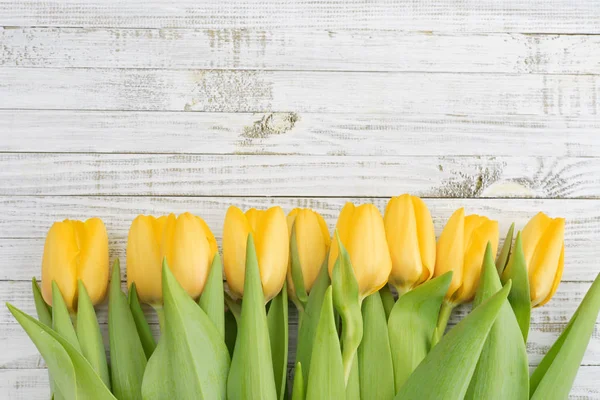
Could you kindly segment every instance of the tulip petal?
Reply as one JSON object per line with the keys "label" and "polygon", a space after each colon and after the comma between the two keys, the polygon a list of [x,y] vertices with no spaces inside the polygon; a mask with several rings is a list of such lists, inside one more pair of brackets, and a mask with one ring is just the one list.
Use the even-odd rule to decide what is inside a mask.
{"label": "tulip petal", "polygon": [[287,289],[284,281],[284,287],[276,297],[271,300],[267,316],[267,320],[268,326],[274,375],[278,398],[279,400],[283,400],[286,396],[287,367],[288,357],[288,304]]}
{"label": "tulip petal", "polygon": [[225,326],[224,303],[224,293],[221,258],[217,252],[214,256],[207,281],[199,300],[199,305],[205,312],[216,327],[222,338],[225,338]]}
{"label": "tulip petal", "polygon": [[76,306],[75,300],[77,288],[77,258],[79,250],[76,242],[74,229],[70,221],[67,220],[62,222],[57,222],[53,224],[48,233],[45,241],[42,265],[42,292],[45,302],[52,306],[53,293],[52,295],[52,282],[56,282],[61,291],[62,297],[70,311],[74,311]]}
{"label": "tulip petal", "polygon": [[306,394],[306,400],[319,399],[342,399],[346,398],[344,378],[344,370],[343,366],[339,340],[337,334],[332,303],[332,289],[331,286],[326,290],[321,310],[311,358],[311,367],[308,376],[308,382]]}
{"label": "tulip petal", "polygon": [[[321,270],[309,295],[306,306],[299,322],[297,341],[296,357],[296,361],[307,367],[303,367],[304,374],[307,378],[310,371],[311,359],[316,332],[320,317],[321,308],[324,300],[325,293],[330,284],[329,274],[327,268],[327,260],[325,260],[321,268]],[[303,379],[305,387],[304,392],[306,389],[307,379]]]}
{"label": "tulip petal", "polygon": [[360,399],[393,399],[395,394],[394,385],[394,371],[388,334],[388,326],[382,300],[379,291],[365,298],[362,305],[363,331],[363,338],[358,349],[357,355],[358,359],[360,383]]}
{"label": "tulip petal", "polygon": [[558,271],[559,265],[559,261],[564,245],[564,234],[565,220],[562,218],[557,218],[552,220],[540,238],[528,268],[532,302],[533,308],[539,305],[545,300],[550,298],[549,294],[553,288]]}
{"label": "tulip petal", "polygon": [[[227,381],[227,397],[234,399],[252,399],[273,400],[277,399],[277,391],[275,385],[267,320],[264,304],[264,295],[262,290],[257,256],[252,235],[248,235],[246,247],[246,258],[244,289],[244,297],[242,303],[241,317],[239,321],[237,338]],[[284,236],[287,237],[287,226]]]}
{"label": "tulip petal", "polygon": [[160,245],[164,228],[166,224],[167,218],[163,217],[157,219],[151,216],[140,215],[134,219],[131,225],[128,236],[126,257],[127,269],[127,283],[129,288],[135,281],[137,293],[141,302],[148,304],[161,304],[162,300],[162,281],[160,273],[161,264]]}
{"label": "tulip petal", "polygon": [[295,223],[294,223],[291,229],[290,246],[290,273],[292,280],[292,285],[293,289],[292,292],[296,298],[300,303],[303,308],[308,300],[308,295],[306,289],[305,290],[304,276],[300,259],[296,233],[297,231]]}
{"label": "tulip petal", "polygon": [[561,250],[561,251],[555,276],[552,287],[547,296],[545,300],[538,304],[538,306],[542,306],[548,302],[549,302],[556,292],[559,285],[561,281],[562,275],[564,268],[564,243]]}
{"label": "tulip petal", "polygon": [[547,229],[552,221],[553,220],[541,211],[530,220],[522,230],[523,242],[523,248],[526,260],[526,264],[529,268],[533,257],[542,235]]}
{"label": "tulip petal", "polygon": [[553,400],[564,399],[568,397],[573,383],[591,337],[600,311],[600,273],[596,278],[565,329],[542,360],[531,376],[530,385],[531,400]]}
{"label": "tulip petal", "polygon": [[79,244],[79,251],[77,271],[77,279],[83,281],[90,297],[92,304],[97,304],[103,301],[107,292],[109,273],[109,259],[108,238],[105,226],[101,219],[97,218],[90,218],[83,223],[78,221],[72,221],[75,225]]}
{"label": "tulip petal", "polygon": [[[353,203],[347,202],[342,209],[338,217],[335,229],[334,235],[338,235],[342,243],[347,243],[346,241],[351,227],[354,213],[356,208]],[[339,254],[338,242],[335,237],[332,238],[328,262],[328,267],[329,275],[332,276],[332,272]]]}
{"label": "tulip petal", "polygon": [[247,235],[252,232],[251,226],[243,212],[238,208],[234,206],[230,206],[226,214],[223,229],[223,237],[222,241],[224,270],[229,289],[234,294],[239,297],[243,297],[244,289],[245,266]]}
{"label": "tulip petal", "polygon": [[[508,302],[505,301],[489,333],[470,383],[465,399],[469,400],[486,399],[505,400],[503,399],[527,400],[529,393],[529,377],[527,352],[517,320]],[[476,307],[502,289],[494,261],[492,246],[488,243],[485,254],[481,278],[473,306]],[[495,380],[491,377],[503,377]]]}
{"label": "tulip petal", "polygon": [[388,335],[390,341],[394,375],[394,383],[397,390],[403,385],[414,370],[429,352],[432,346],[432,339],[436,326],[441,305],[452,278],[452,271],[429,281],[406,293],[400,297],[393,307],[388,320]]}
{"label": "tulip petal", "polygon": [[446,334],[419,365],[400,389],[396,396],[396,400],[407,399],[433,400],[444,399],[462,399],[465,395],[489,332],[499,313],[507,297],[511,285],[509,283],[501,290],[474,310]]}
{"label": "tulip petal", "polygon": [[440,276],[450,271],[453,271],[452,280],[447,293],[447,298],[451,298],[453,294],[457,291],[461,284],[463,277],[464,251],[464,208],[460,208],[453,213],[446,224],[437,242],[437,250],[435,270],[434,276]]}
{"label": "tulip petal", "polygon": [[296,244],[305,287],[307,292],[309,292],[319,272],[324,259],[326,258],[328,249],[329,235],[323,237],[323,232],[319,220],[320,216],[313,211],[308,209],[299,211],[294,224],[296,232]]}
{"label": "tulip petal", "polygon": [[149,359],[156,347],[156,343],[153,336],[148,323],[141,307],[137,293],[137,289],[134,281],[130,288],[128,301],[131,313],[135,323],[137,331],[147,359]]}
{"label": "tulip petal", "polygon": [[138,334],[135,322],[130,310],[128,302],[124,294],[121,290],[120,271],[119,261],[116,259],[113,266],[109,291],[109,304],[108,319],[109,331],[111,379],[113,392],[118,399],[142,399],[142,381],[147,362],[146,356]]}
{"label": "tulip petal", "polygon": [[503,284],[510,280],[514,282],[511,291],[507,297],[518,322],[525,343],[526,343],[529,331],[531,308],[530,291],[526,264],[522,241],[522,234],[518,231],[513,250],[506,267],[503,272],[501,279]]}
{"label": "tulip petal", "polygon": [[10,311],[32,340],[42,355],[50,372],[54,378],[56,392],[55,395],[67,399],[112,400],[117,400],[93,369],[90,364],[76,348],[71,345],[67,339],[44,324],[38,321],[9,304],[6,304]]}
{"label": "tulip petal", "polygon": [[436,239],[434,226],[431,214],[425,203],[421,198],[412,195],[412,200],[416,219],[417,229],[421,259],[423,266],[423,276],[419,283],[425,282],[433,276],[436,258]]}
{"label": "tulip petal", "polygon": [[162,335],[157,347],[149,361],[144,376],[142,391],[143,399],[226,399],[226,389],[227,373],[229,366],[229,354],[221,334],[203,310],[189,295],[179,283],[165,260],[162,271],[163,285],[164,315],[165,321],[161,327]]}

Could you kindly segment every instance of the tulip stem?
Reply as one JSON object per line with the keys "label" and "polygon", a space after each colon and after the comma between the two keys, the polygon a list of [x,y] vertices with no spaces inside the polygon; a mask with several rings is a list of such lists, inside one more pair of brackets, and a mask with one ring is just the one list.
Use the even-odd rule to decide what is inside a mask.
{"label": "tulip stem", "polygon": [[454,308],[454,304],[444,301],[441,306],[440,313],[439,312],[438,322],[432,339],[432,343],[431,347],[435,346],[439,341],[444,334],[447,326],[448,321]]}
{"label": "tulip stem", "polygon": [[231,298],[227,292],[225,292],[224,299],[228,309],[230,310],[233,315],[235,319],[238,324],[241,316],[241,305],[232,298]]}

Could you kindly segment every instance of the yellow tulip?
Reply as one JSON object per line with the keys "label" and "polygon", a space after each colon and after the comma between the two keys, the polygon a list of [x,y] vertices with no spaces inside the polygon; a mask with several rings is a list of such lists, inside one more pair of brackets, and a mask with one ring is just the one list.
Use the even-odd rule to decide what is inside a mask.
{"label": "yellow tulip", "polygon": [[[338,218],[336,230],[342,243],[348,252],[350,257],[353,269],[359,288],[359,295],[361,299],[377,291],[386,284],[392,268],[392,263],[385,234],[384,222],[380,212],[373,204],[364,204],[357,207],[351,203],[346,203]],[[339,252],[337,240],[333,237],[328,265],[330,277]]]}
{"label": "yellow tulip", "polygon": [[[295,208],[287,215],[287,223],[289,235],[291,240],[292,228],[295,225],[298,254],[303,277],[305,291],[309,293],[317,277],[329,250],[331,240],[329,231],[326,223],[322,216],[316,212],[310,209],[305,209]],[[290,263],[287,274],[288,290],[292,296],[295,296],[295,288],[292,279]]]}
{"label": "yellow tulip", "polygon": [[530,287],[530,294],[533,307],[541,306],[548,302],[556,291],[561,279],[564,265],[564,232],[565,222],[564,218],[551,218],[540,212],[527,223],[522,232],[523,249],[527,265]]}
{"label": "yellow tulip", "polygon": [[460,208],[451,216],[438,239],[435,271],[434,276],[439,276],[449,271],[453,271],[452,281],[446,296],[446,302],[455,305],[470,301],[474,297],[479,281],[484,256],[487,243],[491,242],[494,258],[497,251],[499,236],[498,222],[479,215],[464,215],[464,208]]}
{"label": "yellow tulip", "polygon": [[189,213],[183,213],[177,217],[173,214],[156,218],[152,216],[140,215],[134,219],[130,228],[127,246],[127,282],[129,287],[135,282],[139,297],[142,302],[159,306],[162,302],[162,260],[166,257],[167,263],[179,283],[191,297],[197,299],[201,294],[207,279],[212,261],[217,251],[217,246],[215,238],[206,223],[199,217]]}
{"label": "yellow tulip", "polygon": [[84,222],[75,220],[66,220],[54,223],[48,232],[45,243],[42,264],[42,289],[43,299],[52,306],[52,281],[56,281],[68,308],[72,313],[76,310],[78,297],[77,288],[78,280],[82,281],[86,288],[93,304],[98,304],[104,299],[107,290],[109,271],[108,237],[104,223],[98,218],[91,218]]}
{"label": "yellow tulip", "polygon": [[265,301],[270,300],[280,292],[283,286],[287,271],[289,251],[288,229],[285,215],[281,207],[273,207],[266,210],[249,209],[245,214],[238,208],[234,206],[230,206],[225,217],[223,233],[223,251],[224,271],[229,288],[234,295],[242,298],[244,289],[247,238],[249,234],[253,235]]}
{"label": "yellow tulip", "polygon": [[436,255],[436,241],[434,227],[430,212],[424,202],[418,197],[406,194],[390,199],[387,205],[384,217],[386,236],[392,261],[392,271],[389,278],[389,282],[398,288],[399,293],[403,293],[425,282],[431,278],[434,272]]}

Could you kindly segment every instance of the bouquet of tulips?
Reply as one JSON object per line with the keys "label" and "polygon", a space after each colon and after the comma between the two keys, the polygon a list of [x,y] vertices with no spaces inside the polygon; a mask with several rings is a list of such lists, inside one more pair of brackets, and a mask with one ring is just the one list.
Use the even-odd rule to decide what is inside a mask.
{"label": "bouquet of tulips", "polygon": [[[46,360],[53,399],[294,399],[567,399],[600,310],[600,277],[596,279],[563,332],[530,377],[526,349],[531,310],[548,302],[558,288],[564,264],[564,219],[536,214],[513,241],[514,225],[510,229],[498,255],[499,223],[480,215],[466,215],[462,207],[451,216],[437,241],[429,208],[417,197],[405,195],[390,199],[383,216],[373,204],[344,205],[332,236],[322,216],[310,209],[294,209],[286,217],[281,207],[243,212],[232,205],[227,212],[223,228],[222,261],[212,231],[200,217],[187,213],[162,217],[140,216],[132,222],[127,243],[127,293],[122,292],[119,260],[109,272],[108,235],[101,219],[56,222],[49,231],[44,248],[41,288],[32,280],[37,319],[8,304],[10,310]],[[298,310],[298,330],[295,360],[288,360],[288,298]],[[102,302],[108,292],[109,362],[94,306]],[[472,310],[450,329],[447,324],[455,307],[472,301]],[[146,317],[152,316],[150,305],[158,316],[160,335],[152,331]],[[295,365],[293,376],[288,381],[288,361]]]}

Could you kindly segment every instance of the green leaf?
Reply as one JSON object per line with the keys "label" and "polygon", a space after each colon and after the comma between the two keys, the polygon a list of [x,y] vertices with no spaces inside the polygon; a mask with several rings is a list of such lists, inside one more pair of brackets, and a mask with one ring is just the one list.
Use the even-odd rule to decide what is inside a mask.
{"label": "green leaf", "polygon": [[78,282],[78,302],[77,325],[76,333],[81,349],[83,355],[88,361],[94,370],[99,376],[107,387],[110,389],[110,379],[103,340],[93,304],[83,283],[80,279]]}
{"label": "green leaf", "polygon": [[333,268],[332,277],[333,303],[342,320],[342,329],[341,336],[343,365],[345,382],[348,383],[354,357],[363,336],[363,326],[358,283],[354,274],[349,255],[342,243],[336,230],[336,239],[338,243],[339,253]]}
{"label": "green leaf", "polygon": [[438,318],[439,310],[452,278],[452,272],[450,271],[419,286],[401,296],[395,304],[388,319],[388,332],[393,364],[394,380],[396,391],[403,385],[411,374],[429,352],[432,346],[432,339]]}
{"label": "green leaf", "polygon": [[9,304],[6,304],[10,311],[29,336],[44,359],[54,381],[56,391],[55,395],[68,399],[93,400],[111,400],[115,398],[79,350],[74,347],[68,340],[52,329]]}
{"label": "green leaf", "polygon": [[288,310],[287,283],[284,282],[284,286],[278,295],[271,301],[267,316],[273,368],[274,375],[278,397],[280,400],[284,399],[286,388],[288,349]]}
{"label": "green leaf", "polygon": [[295,292],[296,297],[303,307],[306,306],[308,299],[307,293],[305,289],[303,272],[302,272],[300,260],[297,243],[296,234],[295,222],[294,222],[291,233],[290,242],[290,264],[292,280],[294,286]]}
{"label": "green leaf", "polygon": [[379,291],[365,298],[362,305],[363,331],[363,338],[358,350],[360,386],[361,399],[393,399],[395,394],[393,366],[386,318],[384,306]]}
{"label": "green leaf", "polygon": [[[488,399],[495,399],[502,400],[506,399],[523,400],[528,399],[529,393],[529,379],[528,362],[526,349],[518,323],[509,303],[505,301],[500,310],[499,314],[490,331],[482,351],[465,399],[469,400]],[[485,300],[497,293],[502,287],[494,262],[491,244],[489,242],[485,253],[480,281],[473,306],[478,306]],[[490,377],[502,377],[494,379]]]}
{"label": "green leaf", "polygon": [[230,359],[223,337],[207,315],[185,291],[180,285],[169,268],[165,258],[162,270],[164,324],[159,342],[147,365],[142,388],[143,398],[147,400],[154,399],[226,399],[226,385]]}
{"label": "green leaf", "polygon": [[387,283],[383,288],[379,291],[385,312],[386,316],[386,320],[388,319],[390,315],[395,304],[395,300],[391,291],[390,287]]}
{"label": "green leaf", "polygon": [[234,352],[235,344],[237,336],[237,324],[236,319],[233,313],[229,309],[225,314],[225,342],[229,351],[230,356],[232,357]]}
{"label": "green leaf", "polygon": [[199,300],[199,306],[203,309],[215,326],[223,339],[225,335],[224,296],[224,293],[221,258],[217,252],[213,259],[207,281]]}
{"label": "green leaf", "polygon": [[303,377],[302,366],[299,361],[296,365],[294,375],[293,388],[291,400],[305,400],[304,386],[305,386]]}
{"label": "green leaf", "polygon": [[359,357],[358,351],[353,360],[349,378],[348,382],[347,382],[345,391],[346,393],[346,400],[361,400],[361,393],[359,371]]}
{"label": "green leaf", "polygon": [[567,399],[580,365],[593,332],[600,308],[600,273],[594,281],[566,328],[548,352],[531,376],[530,385],[531,400],[544,400]]}
{"label": "green leaf", "polygon": [[109,290],[109,312],[108,316],[110,353],[110,365],[112,389],[116,397],[120,399],[142,399],[141,389],[143,376],[147,361],[137,330],[135,322],[125,295],[121,290],[120,271],[119,259],[116,259],[113,266]]}
{"label": "green leaf", "polygon": [[273,400],[277,399],[277,392],[274,378],[267,320],[264,303],[265,303],[254,242],[251,233],[247,239],[244,293],[242,304],[241,316],[238,326],[238,334],[227,382],[227,394],[229,399],[250,399]]}
{"label": "green leaf", "polygon": [[[296,355],[296,362],[301,364],[303,367],[304,378],[309,376],[310,367],[313,345],[320,317],[321,310],[326,290],[330,286],[330,282],[327,262],[328,258],[326,258],[309,294],[307,303],[303,314],[299,322]],[[303,378],[304,387],[303,391],[305,393],[308,380]]]}
{"label": "green leaf", "polygon": [[497,273],[501,275],[505,268],[507,264],[511,250],[512,243],[515,224],[513,222],[508,231],[501,251],[498,256],[496,261],[496,265]]}
{"label": "green leaf", "polygon": [[156,343],[146,318],[140,304],[135,282],[133,282],[129,291],[129,307],[135,323],[137,331],[139,337],[147,359],[149,359],[156,347]]}
{"label": "green leaf", "polygon": [[396,400],[407,399],[432,400],[458,400],[464,398],[481,352],[489,332],[499,313],[510,290],[511,284],[507,283],[503,289],[475,309],[444,336],[432,349],[400,389],[396,396]]}
{"label": "green leaf", "polygon": [[531,309],[530,291],[525,257],[522,245],[521,233],[518,231],[514,246],[507,265],[501,277],[503,285],[510,279],[513,283],[512,289],[508,296],[509,301],[521,330],[524,341],[526,344],[529,330]]}
{"label": "green leaf", "polygon": [[340,345],[335,324],[332,302],[332,291],[331,286],[326,291],[322,306],[311,358],[311,367],[308,377],[306,398],[311,400],[316,399],[330,400],[331,399],[344,399],[346,395],[345,390],[344,371],[341,352]]}
{"label": "green leaf", "polygon": [[32,280],[32,289],[36,310],[38,316],[38,320],[47,326],[52,328],[52,308],[47,304],[43,298],[40,288],[35,277]]}
{"label": "green leaf", "polygon": [[53,314],[52,316],[53,328],[56,332],[63,336],[77,351],[81,352],[79,342],[68,311],[62,295],[60,289],[54,280],[52,283],[52,300],[53,306],[52,310]]}

